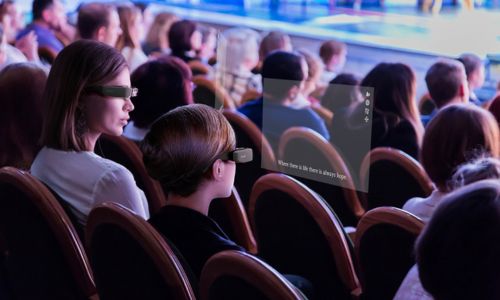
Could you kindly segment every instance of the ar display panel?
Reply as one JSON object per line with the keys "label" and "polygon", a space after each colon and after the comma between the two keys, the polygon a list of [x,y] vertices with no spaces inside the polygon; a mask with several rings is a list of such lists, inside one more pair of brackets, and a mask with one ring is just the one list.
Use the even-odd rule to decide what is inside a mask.
{"label": "ar display panel", "polygon": [[372,126],[373,88],[337,84],[328,86],[326,97],[335,97],[335,99],[322,99],[328,103],[333,113],[332,119],[314,104],[311,108],[304,107],[304,101],[299,93],[293,100],[281,101],[276,101],[274,95],[282,94],[292,86],[300,86],[300,82],[265,78],[263,84],[264,89],[262,130],[277,157],[277,165],[273,167],[262,163],[261,167],[294,176],[347,188],[363,192],[367,192],[369,184],[367,180],[361,185],[358,175],[364,156],[370,151]]}

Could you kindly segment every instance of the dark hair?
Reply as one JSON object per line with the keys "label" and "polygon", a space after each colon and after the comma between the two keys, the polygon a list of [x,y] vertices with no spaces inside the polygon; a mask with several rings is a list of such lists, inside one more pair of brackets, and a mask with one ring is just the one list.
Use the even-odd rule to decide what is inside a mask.
{"label": "dark hair", "polygon": [[[293,86],[299,85],[306,78],[302,67],[303,61],[303,57],[294,53],[282,51],[274,51],[265,58],[262,69],[262,81],[264,88],[264,93],[269,95],[277,100],[281,100]],[[280,81],[273,82],[272,84],[265,84],[266,79],[279,79]]]}
{"label": "dark hair", "polygon": [[44,110],[44,123],[41,141],[44,146],[65,151],[86,151],[88,148],[82,134],[77,127],[77,121],[84,118],[84,111],[82,107],[81,98],[86,87],[104,84],[116,78],[127,66],[125,59],[116,49],[102,43],[91,40],[79,40],[64,48],[57,56],[52,66],[43,96]]}
{"label": "dark hair", "polygon": [[202,104],[192,104],[186,106],[182,106],[170,111],[154,122],[141,144],[143,155],[143,160],[149,175],[153,178],[159,180],[164,190],[185,197],[195,192],[204,179],[211,178],[210,167],[222,153],[234,150],[236,143],[235,135],[231,126],[220,111]]}
{"label": "dark hair", "polygon": [[135,106],[134,110],[130,115],[136,127],[143,128],[149,128],[152,123],[163,114],[179,106],[185,105],[193,103],[191,88],[191,70],[182,60],[171,56],[163,56],[157,60],[151,61],[144,64],[134,71],[131,77],[132,85],[140,91],[134,100]]}
{"label": "dark hair", "polygon": [[419,275],[422,285],[436,300],[467,299],[500,299],[500,236],[500,185],[498,180],[488,180],[471,184],[450,194],[443,199],[417,241],[416,246],[416,252]]}
{"label": "dark hair", "polygon": [[37,142],[40,137],[42,122],[42,94],[47,79],[47,75],[44,70],[32,63],[19,63],[6,66],[0,73],[0,101],[2,108],[0,111],[0,167],[8,165],[11,166],[28,169],[34,157],[40,148]]}
{"label": "dark hair", "polygon": [[420,119],[420,115],[417,108],[415,96],[416,90],[415,86],[416,82],[415,75],[412,69],[407,65],[400,63],[380,63],[373,68],[365,77],[360,84],[361,86],[374,88],[374,93],[373,97],[374,109],[380,113],[387,116],[395,116],[399,120],[405,120],[411,123],[416,133],[418,142],[422,141],[423,127]]}
{"label": "dark hair", "polygon": [[483,63],[480,57],[474,54],[462,54],[457,60],[463,64],[464,66],[467,78],[469,79],[470,75],[480,68],[482,67]]}
{"label": "dark hair", "polygon": [[120,22],[120,26],[122,30],[122,33],[119,38],[117,42],[117,49],[123,49],[124,47],[139,48],[141,47],[140,43],[139,38],[131,35],[131,29],[136,19],[142,16],[140,9],[135,6],[131,6],[125,5],[123,6],[119,6],[117,10],[119,16]]}
{"label": "dark hair", "polygon": [[346,50],[346,45],[342,42],[335,40],[330,40],[322,43],[319,50],[319,55],[324,63],[326,64],[333,56],[341,54],[342,52]]}
{"label": "dark hair", "polygon": [[194,32],[196,31],[197,27],[196,23],[188,20],[181,20],[173,23],[169,31],[168,36],[169,45],[173,53],[181,53],[192,50],[191,38]]}
{"label": "dark hair", "polygon": [[500,96],[497,96],[490,104],[489,111],[493,114],[497,121],[500,127]]}
{"label": "dark hair", "polygon": [[109,19],[112,12],[115,8],[113,6],[102,3],[89,3],[84,5],[79,9],[78,14],[77,27],[80,37],[86,39],[92,39],[99,28],[109,26]]}
{"label": "dark hair", "polygon": [[438,108],[441,108],[448,104],[458,93],[461,85],[466,79],[466,77],[463,65],[457,61],[448,59],[446,60],[443,59],[433,64],[426,73],[425,79],[428,90],[431,97]]}
{"label": "dark hair", "polygon": [[356,96],[358,87],[360,81],[355,75],[348,73],[341,73],[331,80],[321,100],[321,105],[335,113],[338,109],[346,108],[358,102],[358,97]]}
{"label": "dark hair", "polygon": [[33,20],[37,20],[42,18],[42,14],[44,10],[50,7],[54,2],[54,0],[33,0],[32,7]]}
{"label": "dark hair", "polygon": [[448,189],[447,183],[451,178],[458,165],[475,158],[478,155],[482,155],[484,151],[494,157],[500,156],[500,136],[498,125],[492,115],[486,111],[471,104],[458,104],[456,105],[451,105],[440,110],[427,126],[423,141],[421,156],[421,161],[423,166],[430,178],[436,185],[440,189],[444,191]]}

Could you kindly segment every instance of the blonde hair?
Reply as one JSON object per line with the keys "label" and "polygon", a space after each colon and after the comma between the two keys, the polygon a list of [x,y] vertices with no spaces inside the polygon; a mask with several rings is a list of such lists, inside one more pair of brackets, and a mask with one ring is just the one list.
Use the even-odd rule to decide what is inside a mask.
{"label": "blonde hair", "polygon": [[131,29],[136,20],[142,16],[140,9],[134,6],[121,6],[117,8],[119,16],[121,29],[122,29],[122,33],[119,38],[117,42],[117,48],[120,50],[126,47],[137,48],[141,48],[139,37],[136,37],[131,34]]}
{"label": "blonde hair", "polygon": [[240,69],[243,61],[254,58],[256,63],[258,62],[258,42],[259,36],[257,32],[253,30],[245,28],[232,28],[227,30],[223,33],[219,42],[219,48],[217,49],[218,57],[218,62],[225,71],[236,72]]}

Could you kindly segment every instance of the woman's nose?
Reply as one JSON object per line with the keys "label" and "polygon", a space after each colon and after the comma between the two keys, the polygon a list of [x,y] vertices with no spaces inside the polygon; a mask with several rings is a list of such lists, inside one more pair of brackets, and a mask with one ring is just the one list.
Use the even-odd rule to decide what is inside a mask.
{"label": "woman's nose", "polygon": [[128,98],[127,100],[126,98],[124,109],[128,112],[129,112],[134,110],[134,106],[130,98]]}

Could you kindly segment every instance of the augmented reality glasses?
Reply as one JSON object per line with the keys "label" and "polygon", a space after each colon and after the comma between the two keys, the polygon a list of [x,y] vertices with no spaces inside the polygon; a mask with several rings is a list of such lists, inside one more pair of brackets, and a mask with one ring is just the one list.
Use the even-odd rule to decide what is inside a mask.
{"label": "augmented reality glasses", "polygon": [[94,87],[89,87],[88,86],[87,91],[91,92],[95,92],[100,94],[104,96],[107,96],[121,98],[129,98],[136,97],[138,93],[138,89],[124,86],[92,86]]}
{"label": "augmented reality glasses", "polygon": [[229,160],[233,161],[237,163],[244,163],[251,162],[253,159],[253,150],[250,148],[236,148],[235,150],[225,153],[218,157],[222,160]]}

